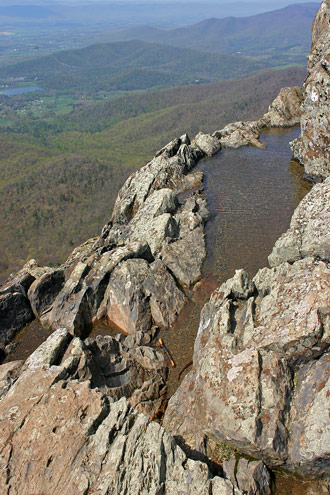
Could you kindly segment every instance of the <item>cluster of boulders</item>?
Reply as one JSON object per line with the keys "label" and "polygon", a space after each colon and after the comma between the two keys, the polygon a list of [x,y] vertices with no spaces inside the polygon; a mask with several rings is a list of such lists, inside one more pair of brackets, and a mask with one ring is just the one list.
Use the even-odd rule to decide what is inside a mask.
{"label": "cluster of boulders", "polygon": [[264,268],[251,280],[243,270],[236,271],[236,275],[215,291],[203,309],[194,351],[194,366],[170,401],[165,416],[164,427],[176,437],[181,437],[192,450],[203,451],[209,438],[239,449],[241,454],[260,459],[273,468],[281,467],[303,476],[330,477],[329,453],[330,437],[329,407],[330,383],[330,273],[329,263],[308,257],[291,264],[285,262],[272,269]]}
{"label": "cluster of boulders", "polygon": [[311,52],[308,59],[308,74],[304,84],[304,90],[305,94],[302,112],[301,125],[301,136],[292,143],[291,147],[296,159],[303,164],[307,176],[320,179],[330,176],[330,107],[329,103],[330,97],[330,33],[329,29],[330,17],[330,0],[322,1],[321,6],[315,18],[312,31],[312,45]]}
{"label": "cluster of boulders", "polygon": [[[147,347],[137,349],[128,348],[111,337],[82,341],[65,330],[58,329],[24,362],[13,362],[0,366],[1,404],[0,415],[1,425],[0,448],[0,479],[1,493],[64,495],[122,493],[146,495],[154,494],[225,495],[243,495],[243,491],[235,490],[230,481],[211,474],[207,464],[187,458],[182,450],[160,425],[138,411],[150,412],[154,391],[149,385],[151,375],[158,375],[158,387],[162,387],[163,360],[161,355]],[[132,375],[138,375],[139,387],[133,385]]]}
{"label": "cluster of boulders", "polygon": [[[0,340],[3,345],[7,344],[16,332],[35,317],[45,326],[55,329],[64,326],[74,335],[86,337],[95,323],[100,320],[109,320],[120,329],[129,334],[152,331],[154,327],[166,328],[172,325],[186,301],[184,290],[191,287],[200,279],[202,263],[206,255],[204,235],[204,225],[209,215],[205,201],[199,193],[192,194],[180,203],[177,192],[184,189],[186,179],[191,168],[204,155],[200,149],[192,147],[186,135],[169,144],[148,164],[129,178],[118,195],[111,221],[104,228],[99,238],[92,239],[73,252],[65,264],[57,268],[39,267],[32,261],[28,263],[1,288],[0,295]],[[190,186],[195,180],[187,179]]]}

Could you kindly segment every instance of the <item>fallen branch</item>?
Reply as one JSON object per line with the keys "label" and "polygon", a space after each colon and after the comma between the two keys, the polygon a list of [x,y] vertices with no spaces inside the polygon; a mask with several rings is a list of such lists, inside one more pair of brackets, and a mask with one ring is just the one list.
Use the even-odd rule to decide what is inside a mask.
{"label": "fallen branch", "polygon": [[158,341],[160,345],[165,351],[173,368],[177,367],[169,351],[165,345],[162,339],[160,338],[159,337]]}

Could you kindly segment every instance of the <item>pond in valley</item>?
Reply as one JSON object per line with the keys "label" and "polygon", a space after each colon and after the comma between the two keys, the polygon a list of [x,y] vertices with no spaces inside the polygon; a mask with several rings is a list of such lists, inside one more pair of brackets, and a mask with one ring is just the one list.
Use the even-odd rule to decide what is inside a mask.
{"label": "pond in valley", "polygon": [[10,88],[2,90],[0,90],[0,95],[11,96],[13,96],[27,93],[35,91],[42,91],[44,88],[37,86],[29,86],[31,87],[26,87]]}

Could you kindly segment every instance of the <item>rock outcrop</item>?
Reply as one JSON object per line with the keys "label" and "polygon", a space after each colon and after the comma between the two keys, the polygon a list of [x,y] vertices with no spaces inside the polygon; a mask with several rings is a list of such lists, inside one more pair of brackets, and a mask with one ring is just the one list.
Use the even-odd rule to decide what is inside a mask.
{"label": "rock outcrop", "polygon": [[222,129],[213,133],[214,137],[218,138],[223,148],[236,148],[249,145],[254,146],[262,149],[266,146],[259,140],[262,130],[265,125],[262,119],[258,121],[244,122],[241,121],[229,124]]}
{"label": "rock outcrop", "polygon": [[288,127],[299,124],[301,119],[301,106],[303,102],[304,96],[303,90],[298,87],[289,87],[285,88],[282,88],[279,94],[272,103],[269,108],[268,112],[264,115],[263,120],[266,126],[275,127]]}
{"label": "rock outcrop", "polygon": [[292,263],[297,260],[310,256],[321,259],[328,262],[330,259],[330,234],[329,230],[330,214],[330,177],[321,184],[317,184],[313,188],[305,197],[298,206],[295,211],[291,220],[290,227],[276,242],[271,254],[268,259],[270,266],[276,266],[286,261]]}
{"label": "rock outcrop", "polygon": [[307,176],[324,178],[330,175],[330,107],[329,102],[330,96],[329,92],[330,82],[330,32],[329,28],[330,16],[330,0],[323,1],[314,21],[312,33],[312,44],[311,53],[308,60],[308,75],[304,85],[305,95],[301,123],[301,136],[292,143],[292,149],[295,157],[299,162],[303,164]]}
{"label": "rock outcrop", "polygon": [[6,345],[10,342],[17,332],[23,328],[27,324],[35,318],[30,304],[27,297],[27,291],[35,280],[46,272],[48,268],[42,268],[38,266],[35,260],[29,260],[20,271],[10,277],[5,284],[0,287],[0,349],[4,349]]}
{"label": "rock outcrop", "polygon": [[124,332],[134,335],[139,332],[149,332],[156,326],[163,328],[171,326],[186,302],[185,290],[195,284],[201,276],[201,267],[206,254],[204,234],[204,225],[208,218],[208,213],[205,200],[197,193],[180,203],[176,192],[200,182],[202,178],[200,173],[190,178],[189,172],[193,166],[204,154],[199,147],[191,145],[188,136],[184,135],[170,143],[156,154],[153,160],[127,180],[118,195],[111,221],[104,227],[99,238],[91,239],[75,250],[64,264],[56,269],[38,267],[35,262],[28,264],[1,289],[1,322],[0,330],[2,349],[11,340],[15,333],[35,317],[47,328],[65,327],[74,335],[86,337],[95,323],[101,319],[108,320]]}
{"label": "rock outcrop", "polygon": [[[206,464],[189,459],[159,425],[134,409],[126,399],[128,391],[132,402],[132,377],[127,376],[126,364],[117,360],[118,348],[113,340],[83,342],[78,338],[72,338],[66,330],[58,330],[24,363],[12,363],[10,368],[6,365],[0,367],[0,380],[7,374],[7,388],[0,403],[1,436],[0,441],[0,479],[1,493],[51,494],[102,494],[111,493],[132,495],[169,494],[202,495],[244,495],[241,491],[235,490],[230,481],[212,476]],[[148,356],[133,355],[140,366],[147,366]],[[140,398],[150,400],[144,388]]]}
{"label": "rock outcrop", "polygon": [[238,448],[241,453],[261,459],[273,468],[280,466],[304,476],[330,477],[330,467],[328,403],[325,399],[330,382],[328,362],[330,341],[330,268],[327,263],[309,257],[291,265],[284,263],[277,268],[260,270],[252,281],[244,271],[237,271],[235,276],[216,290],[202,312],[200,326],[195,344],[193,369],[185,378],[177,393],[171,398],[165,417],[164,427],[176,437],[180,437],[192,450],[203,451],[208,438]]}

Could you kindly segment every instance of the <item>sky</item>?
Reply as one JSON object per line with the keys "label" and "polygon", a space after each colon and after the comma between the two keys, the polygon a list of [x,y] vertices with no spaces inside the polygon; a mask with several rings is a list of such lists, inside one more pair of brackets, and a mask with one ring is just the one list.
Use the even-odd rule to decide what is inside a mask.
{"label": "sky", "polygon": [[[77,4],[75,5],[84,4],[103,3],[107,4],[116,3],[132,3],[136,4],[147,3],[159,3],[180,4],[184,3],[191,4],[195,3],[204,4],[203,0],[0,0],[0,5],[28,5],[26,4],[35,5],[53,5],[57,3],[65,5],[70,4]],[[236,2],[229,2],[229,0],[204,0],[208,4],[227,5],[230,3],[240,4],[262,5],[266,7],[265,0],[240,0]],[[309,3],[311,0],[277,0],[278,7],[295,3]],[[274,1],[269,3],[275,3]]]}

